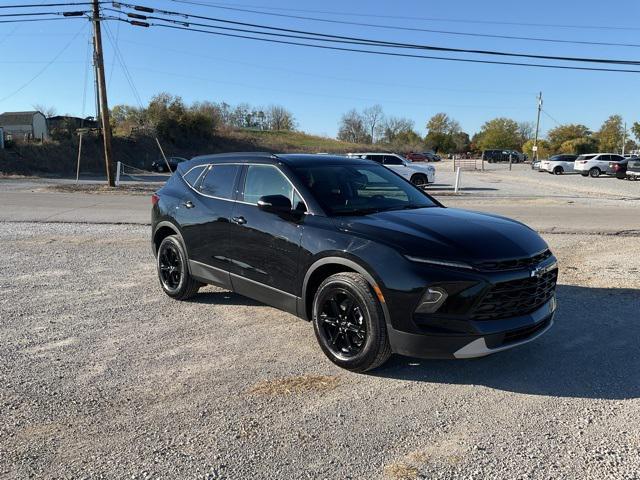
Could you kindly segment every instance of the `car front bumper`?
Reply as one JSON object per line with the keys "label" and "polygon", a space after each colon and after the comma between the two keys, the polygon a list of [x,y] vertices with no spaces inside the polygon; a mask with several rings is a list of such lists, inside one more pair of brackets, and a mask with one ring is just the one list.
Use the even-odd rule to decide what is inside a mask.
{"label": "car front bumper", "polygon": [[431,334],[410,333],[397,330],[392,327],[388,327],[388,333],[392,351],[398,354],[421,358],[450,359],[455,358],[459,359],[481,357],[519,346],[534,340],[548,331],[552,326],[556,308],[555,295],[552,299],[533,312],[522,316],[492,321],[478,321],[472,322],[477,330],[487,332],[476,335],[460,334]]}

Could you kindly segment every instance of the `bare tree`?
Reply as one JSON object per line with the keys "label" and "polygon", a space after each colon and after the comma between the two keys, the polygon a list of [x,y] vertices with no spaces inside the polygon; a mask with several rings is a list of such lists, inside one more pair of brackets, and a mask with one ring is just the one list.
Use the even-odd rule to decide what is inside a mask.
{"label": "bare tree", "polygon": [[400,134],[414,130],[414,123],[411,119],[396,117],[390,117],[383,120],[380,124],[381,136],[381,140],[387,143],[393,143]]}
{"label": "bare tree", "polygon": [[367,132],[363,116],[353,108],[342,116],[338,133],[338,139],[344,141],[354,143],[371,143],[371,138]]}
{"label": "bare tree", "polygon": [[377,104],[363,110],[362,116],[364,123],[364,125],[371,138],[371,143],[375,142],[376,133],[378,133],[379,126],[382,121],[384,117],[382,106]]}
{"label": "bare tree", "polygon": [[57,110],[55,107],[51,106],[47,106],[43,104],[36,104],[32,105],[33,109],[42,113],[47,118],[55,116],[57,114]]}
{"label": "bare tree", "polygon": [[534,135],[535,125],[533,122],[522,121],[518,123],[518,130],[520,138],[522,144],[526,143],[528,140],[532,139]]}
{"label": "bare tree", "polygon": [[295,120],[293,114],[284,107],[277,105],[271,105],[266,110],[267,122],[271,130],[281,130],[290,131],[295,129]]}

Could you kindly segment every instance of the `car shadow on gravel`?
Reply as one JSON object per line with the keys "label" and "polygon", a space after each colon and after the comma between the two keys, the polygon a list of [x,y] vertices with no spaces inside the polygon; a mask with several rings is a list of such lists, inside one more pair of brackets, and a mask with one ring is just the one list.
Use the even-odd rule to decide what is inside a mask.
{"label": "car shadow on gravel", "polygon": [[558,308],[553,328],[539,339],[522,346],[483,358],[466,360],[424,360],[395,356],[382,368],[371,373],[376,376],[438,384],[482,385],[501,390],[536,395],[607,399],[628,399],[640,397],[640,289],[593,288],[558,285]]}

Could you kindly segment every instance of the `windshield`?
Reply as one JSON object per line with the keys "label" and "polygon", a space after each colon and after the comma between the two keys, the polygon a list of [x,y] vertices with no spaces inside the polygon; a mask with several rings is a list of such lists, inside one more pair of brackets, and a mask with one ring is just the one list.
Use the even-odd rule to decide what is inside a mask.
{"label": "windshield", "polygon": [[300,181],[307,186],[315,198],[330,215],[363,215],[383,211],[432,207],[439,206],[429,196],[385,167],[378,165],[323,165],[299,167],[293,169]]}

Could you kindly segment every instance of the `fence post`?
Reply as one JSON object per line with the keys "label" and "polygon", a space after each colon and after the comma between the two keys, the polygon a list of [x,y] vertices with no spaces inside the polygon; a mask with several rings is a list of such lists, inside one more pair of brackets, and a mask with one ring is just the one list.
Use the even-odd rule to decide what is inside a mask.
{"label": "fence post", "polygon": [[458,194],[459,184],[460,178],[461,168],[458,166],[456,170],[456,175],[455,182],[454,193]]}
{"label": "fence post", "polygon": [[512,168],[512,153],[510,153],[509,156],[509,169],[511,172]]}
{"label": "fence post", "polygon": [[115,182],[115,186],[118,187],[120,186],[120,180],[121,166],[121,162],[119,161],[117,161],[116,168],[117,166]]}
{"label": "fence post", "polygon": [[76,185],[77,185],[79,181],[80,161],[81,160],[82,142],[83,136],[82,131],[79,135],[79,145],[77,163],[76,181]]}

